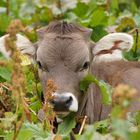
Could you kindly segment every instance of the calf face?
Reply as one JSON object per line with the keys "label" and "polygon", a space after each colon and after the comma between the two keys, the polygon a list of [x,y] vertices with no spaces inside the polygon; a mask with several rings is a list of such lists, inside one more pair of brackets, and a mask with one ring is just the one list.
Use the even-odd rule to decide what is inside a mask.
{"label": "calf face", "polygon": [[48,79],[52,79],[57,86],[57,90],[54,94],[54,101],[53,99],[52,103],[54,106],[54,110],[60,112],[67,112],[72,111],[76,112],[78,111],[78,107],[81,101],[82,95],[81,91],[80,93],[79,82],[84,78],[82,77],[86,76],[89,70],[90,60],[90,44],[87,38],[89,37],[87,37],[90,33],[91,32],[87,29],[82,28],[73,24],[61,23],[56,23],[58,24],[51,23],[47,28],[41,29],[41,36],[39,36],[40,39],[38,43],[37,56],[37,62],[39,66],[39,76],[41,80],[43,88],[43,91],[45,94],[46,90],[46,83]]}

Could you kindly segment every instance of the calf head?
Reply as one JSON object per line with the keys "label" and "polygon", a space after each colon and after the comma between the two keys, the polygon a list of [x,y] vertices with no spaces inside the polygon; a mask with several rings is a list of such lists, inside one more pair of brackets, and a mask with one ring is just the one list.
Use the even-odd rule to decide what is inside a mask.
{"label": "calf head", "polygon": [[91,46],[89,41],[89,37],[91,33],[90,29],[83,28],[79,26],[69,23],[70,24],[63,22],[53,22],[55,23],[50,23],[48,26],[43,28],[38,31],[39,40],[37,44],[38,44],[38,48],[36,54],[36,58],[39,68],[39,76],[43,87],[43,91],[45,94],[46,90],[46,83],[48,79],[52,79],[56,85],[57,86],[57,90],[54,94],[54,98],[51,102],[54,106],[54,110],[62,113],[63,112],[72,112],[70,111],[77,112],[78,108],[81,103],[82,96],[83,96],[81,92],[80,93],[79,83],[83,78],[88,73],[91,60],[91,56],[90,51]]}
{"label": "calf head", "polygon": [[[100,50],[100,51],[104,50],[113,48],[115,50],[128,50],[132,47],[133,41],[132,36],[122,33],[118,33],[110,34],[105,37],[99,41],[95,47],[90,41],[91,30],[86,28],[81,27],[71,23],[59,22],[55,22],[48,25],[48,26],[43,28],[38,31],[38,35],[39,37],[37,53],[36,52],[37,58],[37,62],[39,66],[39,76],[41,80],[43,87],[44,94],[46,90],[46,83],[48,79],[52,79],[57,86],[57,90],[54,94],[54,100],[51,102],[54,106],[54,110],[60,112],[70,112],[72,111],[77,112],[80,108],[84,97],[85,96],[81,93],[79,83],[89,72],[92,59],[92,54],[95,54],[96,50]],[[105,43],[103,46],[103,42]]]}

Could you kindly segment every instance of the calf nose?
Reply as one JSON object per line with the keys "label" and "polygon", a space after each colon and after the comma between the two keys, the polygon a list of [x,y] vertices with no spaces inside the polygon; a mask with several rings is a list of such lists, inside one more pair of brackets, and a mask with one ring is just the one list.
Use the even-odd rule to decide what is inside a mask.
{"label": "calf nose", "polygon": [[71,93],[67,93],[61,94],[55,93],[54,96],[54,98],[51,102],[53,106],[55,111],[61,112],[76,111],[78,110],[78,104],[76,98]]}
{"label": "calf nose", "polygon": [[63,97],[62,95],[62,97],[60,96],[53,99],[55,100],[52,101],[53,107],[54,105],[54,110],[57,111],[68,111],[73,99],[72,98],[71,96],[67,97]]}

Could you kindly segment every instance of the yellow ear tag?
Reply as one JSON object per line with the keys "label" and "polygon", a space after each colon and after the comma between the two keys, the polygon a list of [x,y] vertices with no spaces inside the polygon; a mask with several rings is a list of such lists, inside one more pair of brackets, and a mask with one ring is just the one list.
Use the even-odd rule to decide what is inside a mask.
{"label": "yellow ear tag", "polygon": [[22,66],[26,66],[31,64],[31,62],[28,56],[26,55],[22,55],[24,54],[20,55],[21,61],[22,61],[21,64]]}

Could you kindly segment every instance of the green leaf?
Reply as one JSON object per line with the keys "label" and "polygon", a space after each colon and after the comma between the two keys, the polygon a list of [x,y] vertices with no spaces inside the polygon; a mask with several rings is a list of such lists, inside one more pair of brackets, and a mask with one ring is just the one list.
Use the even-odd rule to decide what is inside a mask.
{"label": "green leaf", "polygon": [[88,9],[89,8],[87,4],[80,2],[78,2],[76,8],[73,10],[76,15],[80,17],[83,17],[86,13]]}
{"label": "green leaf", "polygon": [[108,19],[107,15],[103,9],[101,8],[99,8],[95,11],[94,11],[92,15],[90,24],[92,27],[101,26],[101,25],[104,26],[108,24]]}
{"label": "green leaf", "polygon": [[86,92],[88,88],[91,83],[94,83],[98,85],[98,81],[99,82],[93,75],[89,74],[85,77],[84,78],[80,83],[80,90],[85,92],[85,90]]}
{"label": "green leaf", "polygon": [[129,130],[130,126],[128,122],[129,121],[118,119],[114,119],[116,120],[113,120],[112,124],[113,134],[117,136],[119,136],[126,140],[128,140],[130,135]]}
{"label": "green leaf", "polygon": [[124,58],[130,61],[136,61],[140,60],[140,48],[137,48],[136,54],[132,48],[129,52],[123,52],[123,54]]}
{"label": "green leaf", "polygon": [[107,35],[107,31],[105,31],[104,26],[100,25],[99,26],[93,27],[92,26],[93,32],[93,33],[91,37],[93,41],[97,42],[98,41],[103,37],[106,35]]}
{"label": "green leaf", "polygon": [[[5,67],[0,66],[0,82],[5,82],[6,81],[10,82],[11,80],[11,73],[12,71],[10,63]],[[0,60],[5,61],[6,63],[7,59],[2,55],[4,54],[0,53]]]}
{"label": "green leaf", "polygon": [[75,126],[76,125],[75,118],[75,113],[72,113],[70,114],[64,118],[63,122],[60,124],[59,123],[58,130],[58,134],[68,135],[72,130]]}
{"label": "green leaf", "polygon": [[139,140],[140,138],[140,129],[139,131],[131,133],[129,137],[129,140]]}
{"label": "green leaf", "polygon": [[125,18],[122,18],[119,25],[116,29],[117,32],[127,32],[131,30],[136,27],[136,24],[133,18],[127,17],[123,17]]}
{"label": "green leaf", "polygon": [[100,89],[101,91],[102,96],[102,100],[103,104],[109,105],[110,103],[111,105],[111,98],[112,100],[111,96],[112,92],[112,87],[108,84],[106,83],[102,80],[98,81],[93,75],[89,74],[80,82],[80,88],[83,92],[87,91],[89,85],[92,83],[96,84]]}
{"label": "green leaf", "polygon": [[0,14],[0,32],[4,32],[2,33],[6,32],[8,26],[11,20],[11,17],[6,15],[7,14]]}
{"label": "green leaf", "polygon": [[0,67],[0,77],[1,77],[7,81],[11,81],[11,72],[8,68],[4,67]]}
{"label": "green leaf", "polygon": [[116,18],[113,14],[112,17],[110,14],[108,21],[109,26],[110,25],[114,25],[115,24],[117,19]]}
{"label": "green leaf", "polygon": [[42,124],[38,123],[39,124],[33,124],[32,122],[32,124],[28,122],[26,122],[25,124],[24,122],[23,128],[27,130],[32,132],[33,133],[33,137],[36,139],[40,139],[38,138],[43,139],[44,139],[48,137],[49,133],[48,132],[43,130]]}
{"label": "green leaf", "polygon": [[76,140],[94,140],[94,138],[95,130],[93,125],[87,125],[85,128],[85,133],[81,135],[77,135],[76,138]]}
{"label": "green leaf", "polygon": [[[31,140],[31,139],[33,135],[34,134],[30,131],[26,129],[21,129],[19,132],[18,136],[17,136],[16,140]],[[14,136],[14,132],[11,132],[7,134],[5,138],[5,140],[12,140],[13,136]]]}
{"label": "green leaf", "polygon": [[128,51],[130,52],[123,52],[123,54],[124,58],[130,61],[132,60],[133,61],[138,59],[136,58],[134,58],[134,54],[133,51]]}
{"label": "green leaf", "polygon": [[135,2],[132,2],[131,5],[130,9],[131,7],[131,12],[133,13],[137,13],[138,11],[138,9]]}
{"label": "green leaf", "polygon": [[134,17],[134,19],[136,23],[136,24],[140,29],[140,15],[136,13]]}
{"label": "green leaf", "polygon": [[16,120],[17,116],[11,112],[5,112],[5,118],[0,118],[1,125],[4,127],[2,128],[9,129],[11,128],[12,129],[13,122]]}
{"label": "green leaf", "polygon": [[105,83],[102,79],[100,82],[99,80],[99,85],[98,85],[101,91],[102,95],[102,100],[103,104],[111,104],[112,100],[111,94],[112,92],[112,87],[107,83]]}
{"label": "green leaf", "polygon": [[118,105],[117,105],[114,107],[113,108],[111,112],[111,118],[114,119],[119,118],[119,116],[122,110],[120,106]]}
{"label": "green leaf", "polygon": [[136,114],[135,118],[136,120],[136,122],[139,126],[140,124],[140,112],[139,110]]}
{"label": "green leaf", "polygon": [[97,122],[94,124],[96,131],[100,132],[100,133],[104,134],[108,132],[109,121],[107,120],[104,120]]}
{"label": "green leaf", "polygon": [[111,1],[111,8],[113,13],[114,11],[119,9],[118,5],[119,1],[118,3],[119,0],[115,0]]}

